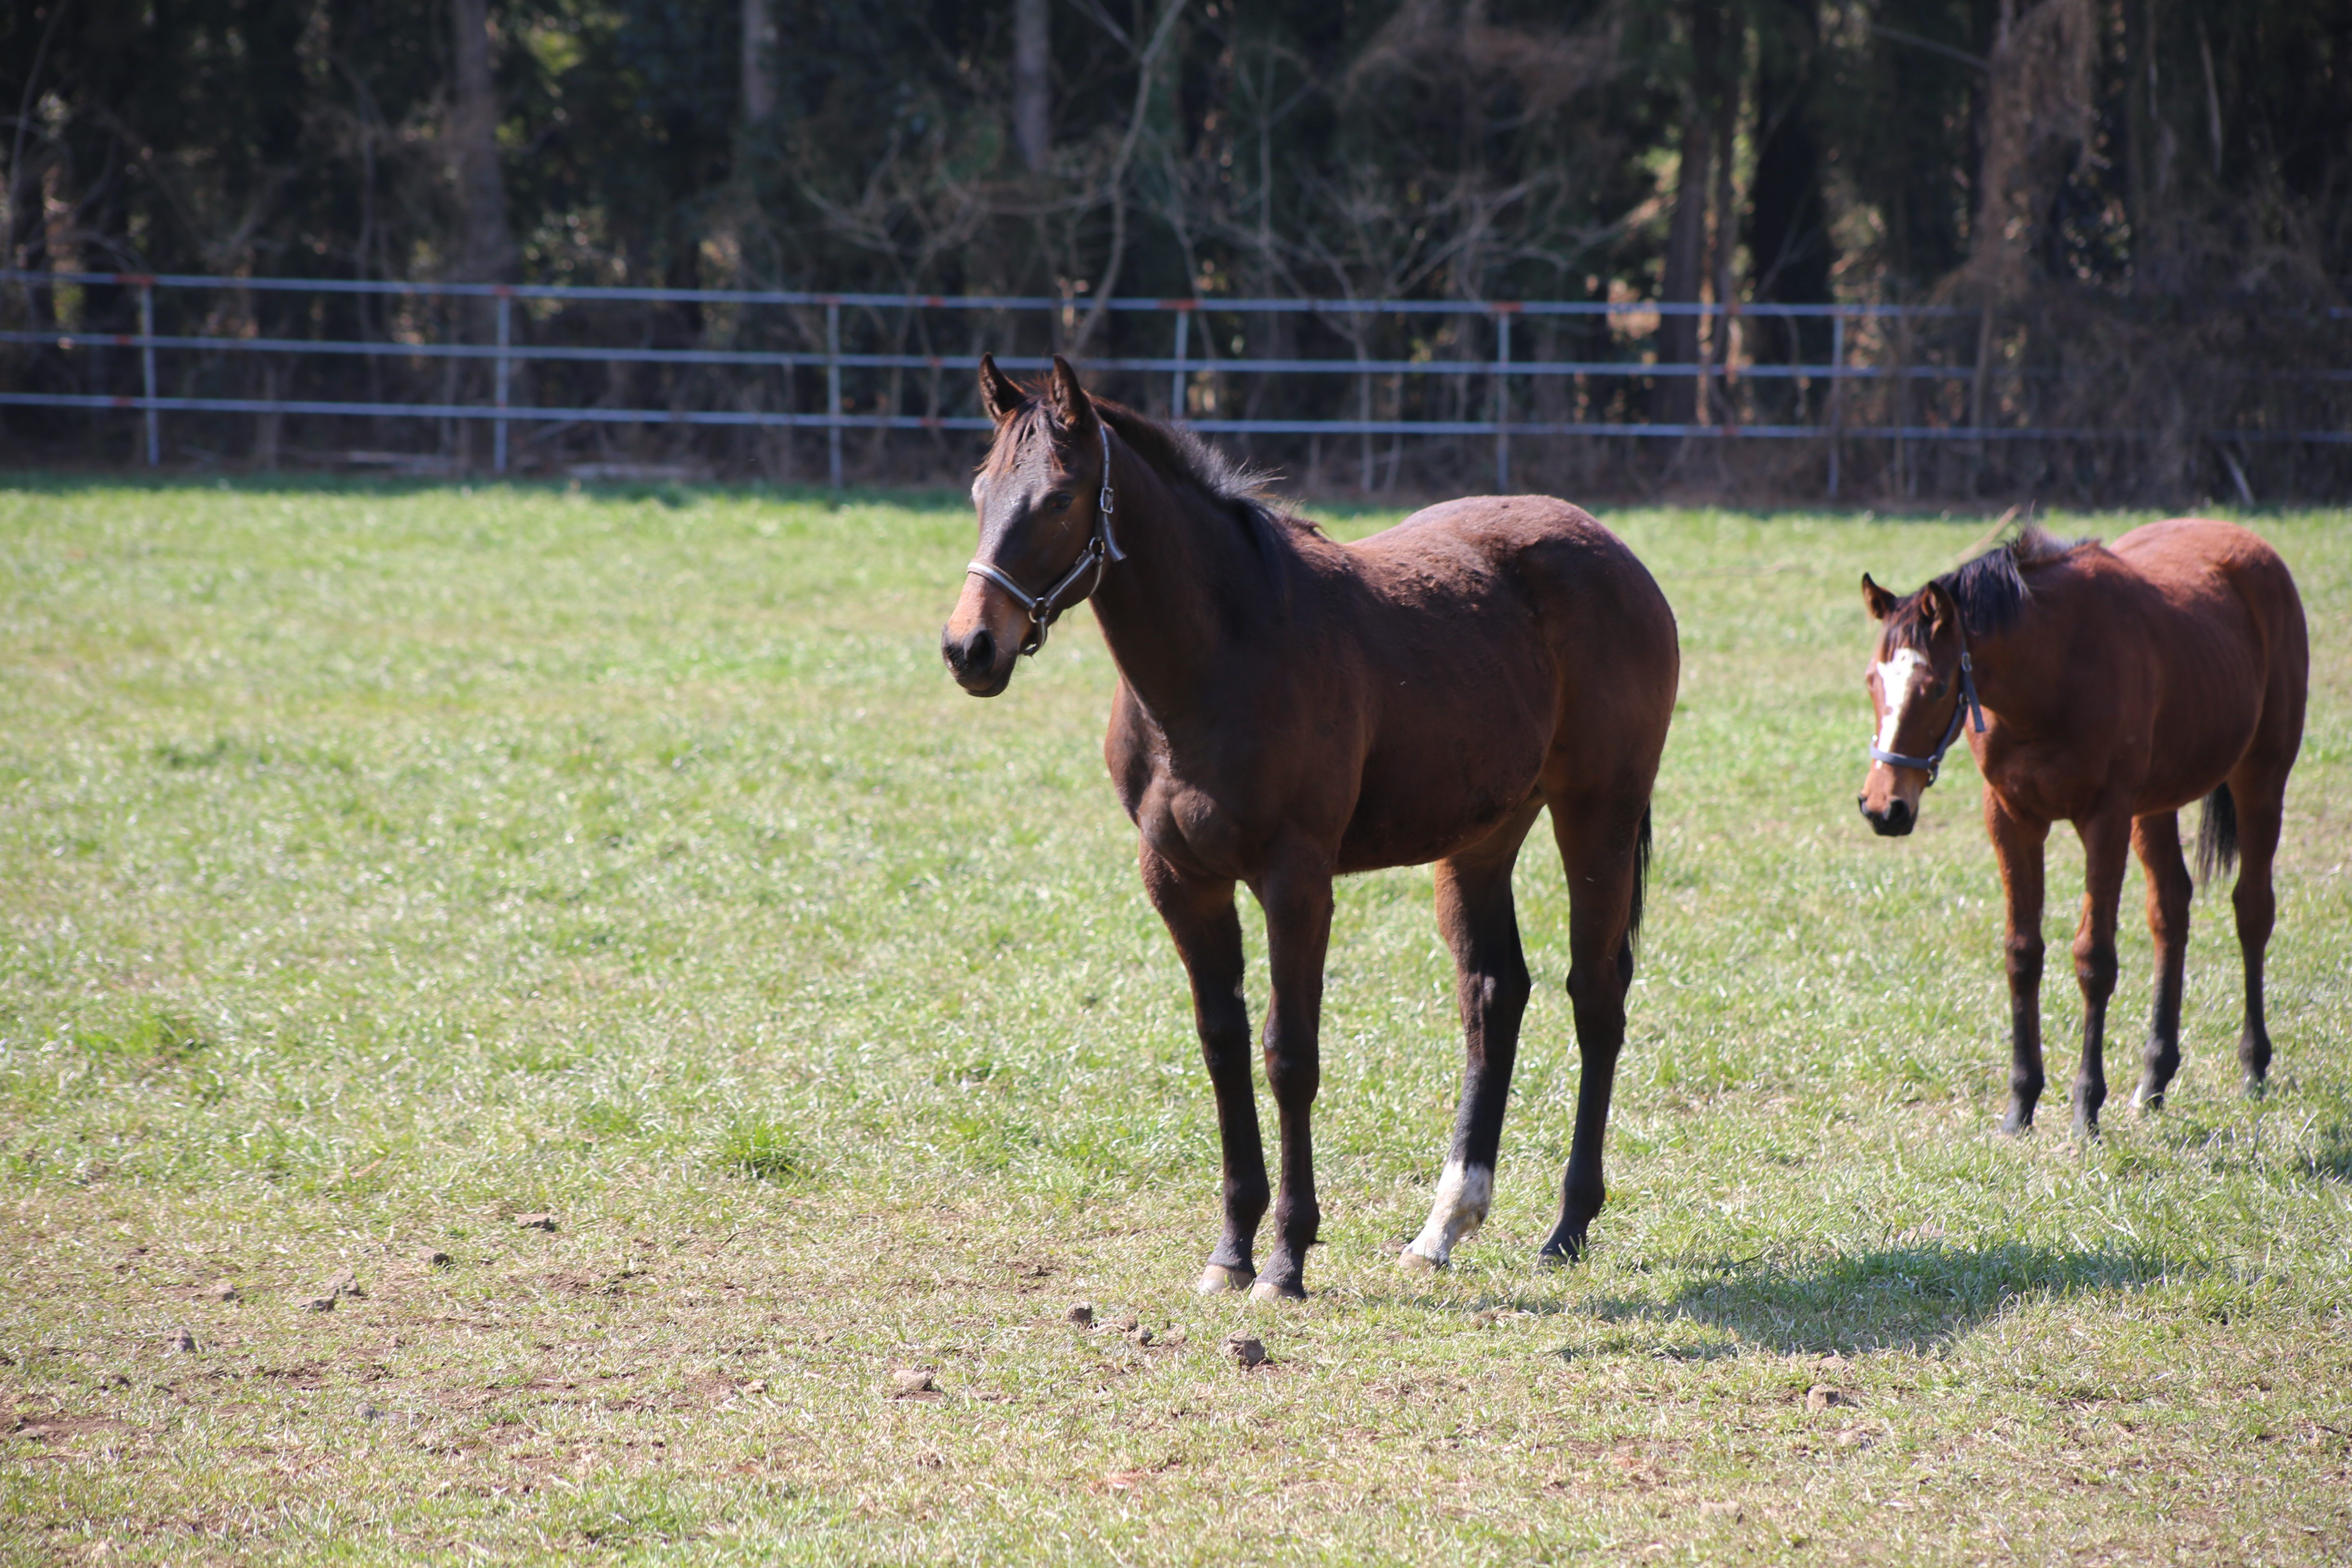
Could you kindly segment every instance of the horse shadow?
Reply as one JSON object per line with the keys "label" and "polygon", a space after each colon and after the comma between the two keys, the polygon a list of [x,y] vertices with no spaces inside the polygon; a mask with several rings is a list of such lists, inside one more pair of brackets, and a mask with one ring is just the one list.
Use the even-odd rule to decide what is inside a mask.
{"label": "horse shadow", "polygon": [[1644,1352],[1668,1360],[1709,1360],[1759,1352],[1795,1356],[1895,1352],[1932,1354],[2022,1305],[2105,1292],[2130,1292],[2183,1280],[2199,1269],[2148,1249],[2105,1247],[2062,1248],[2016,1243],[1958,1246],[1929,1239],[1861,1249],[1769,1253],[1748,1258],[1685,1256],[1640,1266],[1639,1272],[1660,1277],[1654,1290],[1504,1289],[1465,1305],[1474,1310],[1522,1313],[1573,1330],[1558,1352],[1565,1358]]}
{"label": "horse shadow", "polygon": [[2352,1121],[2338,1121],[2318,1131],[2312,1152],[2305,1160],[2306,1173],[2316,1178],[2352,1183]]}

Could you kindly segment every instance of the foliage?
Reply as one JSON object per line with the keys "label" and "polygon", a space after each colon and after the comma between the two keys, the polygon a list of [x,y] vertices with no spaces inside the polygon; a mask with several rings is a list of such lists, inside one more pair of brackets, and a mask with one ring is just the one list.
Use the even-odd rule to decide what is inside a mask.
{"label": "foliage", "polygon": [[[2316,329],[2352,264],[2352,0],[1053,0],[1050,155],[1027,170],[1010,137],[1012,0],[877,7],[837,0],[762,0],[780,39],[749,63],[773,82],[778,107],[754,122],[742,110],[745,6],[737,0],[493,0],[499,151],[514,237],[522,274],[537,281],[1059,294],[1075,304],[1044,345],[1107,356],[1164,352],[1156,323],[1094,310],[1110,293],[1477,299],[1955,300],[2007,312],[2001,332],[1960,342],[2031,384],[1991,413],[2062,426],[2165,431],[2158,460],[2082,485],[2066,458],[1943,475],[1937,488],[2187,494],[2226,481],[2204,429],[2327,421],[2263,396],[2258,380],[2341,366],[2342,331]],[[121,0],[11,0],[0,8],[0,113],[13,104],[4,251],[11,266],[399,279],[455,276],[460,253],[448,0],[207,0],[142,10]],[[1489,351],[1472,318],[1379,323],[1243,317],[1194,351],[1476,359]],[[253,295],[173,328],[392,338],[482,333],[455,310]],[[808,321],[751,329],[681,304],[525,324],[545,340],[808,345]],[[1446,377],[1420,407],[1397,387],[1255,381],[1251,397],[1385,416],[1465,417],[1473,378]],[[1728,330],[1686,343],[1670,318],[1655,344],[1601,326],[1546,330],[1545,352],[1573,358],[1725,356]],[[1530,393],[1540,417],[1641,418],[1654,393],[1619,380]],[[23,384],[112,386],[128,363],[26,344],[8,374]],[[2323,490],[2337,477],[2326,454],[2261,449],[2227,458],[2269,489]],[[129,304],[111,289],[74,300],[25,289],[6,294],[16,318],[121,326]],[[283,395],[268,360],[247,354],[189,374],[208,392]],[[676,395],[632,371],[574,369],[566,397]],[[1775,383],[1738,419],[1822,418],[1821,395]],[[350,395],[382,367],[341,360],[301,371],[310,395]],[[1424,482],[1456,487],[1475,458],[1438,446]],[[1950,408],[1889,408],[1889,418],[1973,421],[1981,387]],[[26,412],[9,425],[30,437],[82,426]],[[1827,334],[1806,328],[1786,348],[1818,362]],[[739,388],[737,397],[807,399],[791,384]],[[879,395],[913,413],[923,398],[896,379]],[[265,465],[278,453],[274,424],[253,437]],[[1696,248],[1667,264],[1677,227]],[[1781,357],[1768,332],[1744,352]],[[1892,363],[1913,345],[1864,346]]]}

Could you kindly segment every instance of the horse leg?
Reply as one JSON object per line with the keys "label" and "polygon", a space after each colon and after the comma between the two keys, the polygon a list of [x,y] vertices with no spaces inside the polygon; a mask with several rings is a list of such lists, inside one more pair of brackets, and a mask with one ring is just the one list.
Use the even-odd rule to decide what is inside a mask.
{"label": "horse leg", "polygon": [[2076,826],[2085,851],[2085,894],[2072,952],[2084,1007],[2081,1059],[2073,1087],[2074,1129],[2077,1137],[2096,1137],[2098,1113],[2106,1094],[2104,1068],[2104,1031],[2106,1008],[2116,984],[2118,967],[2116,941],[2121,885],[2128,864],[2132,820],[2119,812],[2096,816]]}
{"label": "horse leg", "polygon": [[2039,988],[2042,973],[2044,946],[2041,931],[2044,895],[2043,849],[2049,825],[2012,816],[1990,787],[1984,795],[1986,822],[2004,888],[2006,906],[2005,965],[2012,1008],[2012,1063],[2010,1079],[2011,1100],[2000,1129],[2005,1134],[2019,1134],[2031,1127],[2044,1081],[2040,1027]]}
{"label": "horse leg", "polygon": [[1251,1293],[1254,1300],[1304,1299],[1303,1266],[1307,1249],[1316,1241],[1320,1220],[1314,1179],[1310,1120],[1312,1103],[1319,1087],[1319,1006],[1333,903],[1329,863],[1301,850],[1283,857],[1253,886],[1267,919],[1270,990],[1263,1052],[1268,1083],[1276,1105],[1280,1136],[1279,1175],[1274,1207],[1276,1228],[1274,1252]]}
{"label": "horse leg", "polygon": [[2181,852],[2177,813],[2168,812],[2139,817],[2133,825],[2132,841],[2147,877],[2147,916],[2156,949],[2156,984],[2149,1032],[2143,1056],[2143,1075],[2134,1095],[2134,1106],[2144,1110],[2161,1108],[2164,1093],[2179,1064],[2179,1037],[2193,885]]}
{"label": "horse leg", "polygon": [[2267,943],[2274,925],[2276,907],[2272,868],[2282,828],[2284,778],[2245,778],[2243,770],[2230,782],[2238,814],[2240,868],[2232,900],[2245,975],[2246,1016],[2238,1052],[2247,1096],[2262,1094],[2273,1052],[2264,1016],[2263,975]]}
{"label": "horse leg", "polygon": [[1249,1061],[1250,1028],[1243,986],[1244,956],[1232,883],[1187,878],[1146,845],[1139,856],[1146,891],[1170,931],[1191,979],[1198,1033],[1216,1100],[1223,1166],[1223,1231],[1199,1284],[1202,1292],[1246,1288],[1253,1282],[1254,1236],[1268,1205],[1268,1185]]}
{"label": "horse leg", "polygon": [[1553,826],[1570,890],[1570,972],[1568,979],[1581,1067],[1575,1129],[1563,1180],[1563,1207],[1555,1229],[1540,1249],[1544,1258],[1573,1261],[1587,1247],[1589,1224],[1606,1202],[1602,1152],[1617,1062],[1624,1035],[1624,998],[1634,969],[1632,938],[1640,873],[1640,847],[1646,801],[1632,801],[1630,816],[1609,801],[1598,810],[1557,798],[1549,802]]}
{"label": "horse leg", "polygon": [[1495,1164],[1523,1012],[1531,990],[1516,919],[1510,878],[1518,849],[1540,804],[1534,802],[1477,847],[1437,864],[1435,900],[1440,927],[1457,968],[1457,1000],[1466,1040],[1464,1081],[1453,1139],[1427,1223],[1399,1259],[1407,1268],[1443,1268],[1454,1244],[1476,1233],[1489,1211]]}

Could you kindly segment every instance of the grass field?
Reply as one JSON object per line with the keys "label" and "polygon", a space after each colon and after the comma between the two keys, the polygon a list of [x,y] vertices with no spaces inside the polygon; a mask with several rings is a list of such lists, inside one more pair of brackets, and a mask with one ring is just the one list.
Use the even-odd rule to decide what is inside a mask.
{"label": "grass field", "polygon": [[[968,505],[697,492],[140,487],[18,479],[0,492],[0,1557],[11,1562],[599,1558],[632,1561],[2336,1562],[2352,1547],[2352,517],[2260,516],[2305,590],[2317,662],[2310,729],[2292,792],[2271,977],[2275,1089],[2259,1103],[2236,1093],[2239,963],[2218,889],[2198,900],[2180,1082],[2158,1119],[2115,1101],[2096,1146],[2063,1135],[2078,1005],[2063,951],[2081,872],[2071,835],[2053,856],[2046,1125],[2018,1142],[1993,1135],[2006,1069],[1998,892],[1969,763],[1952,765],[1912,838],[1874,840],[1852,806],[1868,722],[1860,572],[1907,587],[1954,560],[1982,522],[1652,510],[1609,516],[1663,581],[1683,625],[1685,693],[1660,785],[1652,911],[1591,1262],[1539,1269],[1575,1090],[1559,872],[1539,831],[1519,868],[1521,914],[1538,983],[1489,1227],[1434,1279],[1393,1266],[1428,1203],[1460,1066],[1450,984],[1421,870],[1347,883],[1332,942],[1318,1139],[1326,1222],[1304,1307],[1190,1295],[1215,1228],[1213,1116],[1178,963],[1143,899],[1098,750],[1113,670],[1083,615],[992,703],[962,697],[935,651],[971,542]],[[2134,871],[2110,1074],[2128,1090],[2150,979]],[[1245,1373],[1220,1347],[1245,1329],[1273,1358]],[[2052,520],[2112,537],[2130,518]],[[884,1397],[909,1368],[936,1387]]]}

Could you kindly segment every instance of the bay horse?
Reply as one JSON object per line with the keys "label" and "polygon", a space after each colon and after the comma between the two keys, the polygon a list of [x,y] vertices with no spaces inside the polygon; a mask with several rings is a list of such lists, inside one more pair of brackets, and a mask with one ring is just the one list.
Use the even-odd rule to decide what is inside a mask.
{"label": "bay horse", "polygon": [[1985,783],[1984,815],[2006,895],[2006,967],[2011,1000],[2013,1054],[2004,1132],[2028,1129],[2044,1083],[2039,1017],[2045,839],[2053,822],[2072,822],[2085,849],[2085,892],[2072,951],[2084,1004],[2083,1052],[2073,1089],[2075,1133],[2093,1137],[2105,1093],[2103,1041],[2106,1005],[2116,983],[2117,904],[2130,849],[2142,860],[2158,973],[2136,1106],[2158,1109],[2179,1062],[2179,1031],[2192,884],[2183,856],[2177,812],[2201,797],[2198,879],[2241,865],[2232,900],[2244,970],[2245,1017],[2239,1050],[2246,1093],[2259,1094],[2273,1053],[2263,1016],[2263,961],[2276,910],[2272,877],[2287,779],[2299,748],[2306,704],[2308,647],[2304,610],[2288,568],[2263,539],[2228,521],[2183,518],[2135,528],[2113,544],[2055,539],[2035,527],[1901,599],[1863,575],[1864,603],[1883,629],[1866,679],[1877,721],[1859,808],[1879,835],[1908,834],[1946,750],[1964,731]]}
{"label": "bay horse", "polygon": [[[1198,1288],[1303,1298],[1305,1258],[1319,1228],[1309,1121],[1319,1082],[1318,1014],[1337,876],[1434,860],[1436,917],[1455,964],[1467,1061],[1453,1139],[1427,1223],[1401,1261],[1437,1268],[1485,1219],[1522,1014],[1531,990],[1514,910],[1510,874],[1523,838],[1547,805],[1571,891],[1569,984],[1583,1072],[1559,1217],[1543,1254],[1573,1259],[1604,1199],[1601,1149],[1641,917],[1653,787],[1679,683],[1675,621],[1656,583],[1622,542],[1579,508],[1541,497],[1463,499],[1423,510],[1376,536],[1345,547],[1267,505],[1258,485],[1191,435],[1088,394],[1059,356],[1046,387],[1024,392],[982,357],[979,389],[996,430],[973,488],[980,546],[941,641],[945,662],[966,692],[993,697],[1071,605],[1090,601],[1118,673],[1104,755],[1121,803],[1139,830],[1142,884],[1186,966],[1220,1129],[1223,1227]],[[1281,1137],[1273,1251],[1261,1276],[1253,1258],[1269,1190],[1254,1095],[1236,884],[1247,885],[1265,911],[1271,973],[1262,1055]]]}

